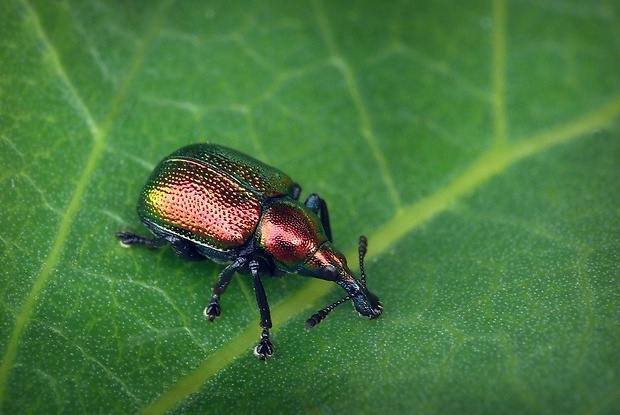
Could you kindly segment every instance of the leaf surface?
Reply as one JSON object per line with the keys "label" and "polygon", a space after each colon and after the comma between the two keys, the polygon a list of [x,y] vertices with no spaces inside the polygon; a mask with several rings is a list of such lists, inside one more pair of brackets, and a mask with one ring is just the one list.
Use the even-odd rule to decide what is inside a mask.
{"label": "leaf surface", "polygon": [[[60,2],[7,0],[0,11],[0,351],[0,411],[4,413],[554,413],[617,413],[620,409],[620,164],[620,8],[615,1],[370,2],[227,2]],[[290,174],[304,188],[302,198],[315,191],[328,201],[336,244],[355,265],[357,237],[364,233],[370,242],[366,268],[370,287],[384,303],[385,315],[373,322],[358,317],[349,304],[340,307],[309,333],[303,323],[313,312],[343,296],[338,286],[293,275],[264,281],[272,310],[276,356],[264,365],[250,353],[261,332],[250,279],[237,275],[222,300],[223,316],[211,325],[201,315],[222,266],[209,262],[182,262],[171,250],[121,249],[113,234],[122,229],[148,235],[135,213],[136,199],[150,171],[161,158],[187,143],[208,141],[227,145],[256,157]]]}

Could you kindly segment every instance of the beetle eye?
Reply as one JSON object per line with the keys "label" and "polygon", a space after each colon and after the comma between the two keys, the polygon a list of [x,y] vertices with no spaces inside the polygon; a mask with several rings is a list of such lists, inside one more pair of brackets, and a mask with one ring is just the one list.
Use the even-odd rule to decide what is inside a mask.
{"label": "beetle eye", "polygon": [[338,275],[338,271],[335,267],[331,265],[327,265],[327,266],[321,268],[321,274],[322,278],[330,280],[334,280]]}

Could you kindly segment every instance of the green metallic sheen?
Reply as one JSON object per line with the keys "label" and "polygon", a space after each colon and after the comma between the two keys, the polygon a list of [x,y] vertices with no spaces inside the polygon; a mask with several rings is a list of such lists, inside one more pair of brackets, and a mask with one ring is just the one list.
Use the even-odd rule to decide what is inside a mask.
{"label": "green metallic sheen", "polygon": [[232,149],[212,144],[194,144],[183,148],[163,159],[156,167],[147,181],[138,204],[138,214],[143,221],[162,230],[225,254],[246,243],[254,233],[261,216],[261,206],[267,199],[284,196],[292,197],[297,187],[290,177],[280,171]]}

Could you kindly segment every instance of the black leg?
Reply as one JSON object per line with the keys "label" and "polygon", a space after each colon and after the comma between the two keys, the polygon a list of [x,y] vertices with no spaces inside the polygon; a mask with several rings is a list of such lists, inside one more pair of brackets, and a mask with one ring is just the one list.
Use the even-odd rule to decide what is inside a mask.
{"label": "black leg", "polygon": [[157,249],[163,247],[166,243],[170,243],[170,244],[177,255],[184,260],[190,260],[194,261],[207,259],[206,257],[196,250],[195,245],[191,242],[182,239],[173,235],[157,235],[153,238],[146,238],[130,232],[119,232],[115,235],[124,246],[139,245],[144,246],[150,249]]}
{"label": "black leg", "polygon": [[253,284],[261,320],[260,325],[262,329],[261,339],[255,348],[254,353],[260,360],[264,360],[268,357],[272,356],[274,352],[273,346],[270,340],[269,330],[272,326],[270,312],[266,294],[259,275],[259,263],[255,260],[250,261],[249,266],[253,279]]}
{"label": "black leg", "polygon": [[163,247],[167,242],[163,237],[148,238],[142,237],[133,233],[129,232],[119,232],[114,235],[120,240],[122,245],[126,246],[137,245],[141,245],[146,247],[150,249],[157,249]]}
{"label": "black leg", "polygon": [[193,243],[175,236],[167,236],[166,239],[170,244],[177,255],[182,259],[192,261],[197,261],[204,260],[207,258],[196,249],[196,245]]}
{"label": "black leg", "polygon": [[326,202],[316,194],[311,194],[305,202],[305,205],[311,210],[318,215],[321,220],[325,233],[329,241],[333,242],[329,217],[327,206]]}
{"label": "black leg", "polygon": [[204,310],[203,314],[211,321],[212,321],[221,314],[221,308],[219,304],[219,299],[228,286],[234,274],[237,270],[245,265],[246,259],[242,257],[239,257],[230,265],[225,268],[220,274],[218,280],[212,289],[212,296],[211,301]]}
{"label": "black leg", "polygon": [[293,193],[292,198],[296,200],[298,200],[299,197],[301,193],[301,187],[297,184],[295,184],[293,188]]}

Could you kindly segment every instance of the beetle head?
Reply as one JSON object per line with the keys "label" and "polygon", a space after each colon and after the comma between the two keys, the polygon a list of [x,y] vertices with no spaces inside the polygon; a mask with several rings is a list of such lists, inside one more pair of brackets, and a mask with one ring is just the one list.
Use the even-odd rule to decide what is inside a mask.
{"label": "beetle head", "polygon": [[348,267],[345,257],[330,242],[317,215],[305,206],[293,200],[282,199],[275,202],[264,211],[255,235],[259,247],[271,257],[279,270],[310,276],[334,282],[342,287],[347,293],[346,297],[317,313],[307,322],[307,326],[312,327],[317,324],[336,306],[350,299],[360,315],[370,318],[375,318],[382,314],[382,307],[378,298],[367,289],[363,262],[367,247],[366,237],[361,236],[359,243],[359,263],[362,279],[357,279]]}
{"label": "beetle head", "polygon": [[361,274],[361,279],[357,279],[349,269],[344,256],[334,248],[332,244],[328,242],[324,243],[315,253],[313,257],[307,263],[307,267],[317,269],[317,277],[323,279],[333,281],[342,287],[347,292],[347,296],[313,315],[306,323],[306,328],[312,328],[326,317],[334,308],[350,299],[353,303],[355,308],[360,315],[373,319],[381,315],[383,309],[378,297],[369,291],[366,286],[366,277],[364,267],[364,257],[366,253],[367,242],[365,237],[361,236],[359,246],[359,262]]}

